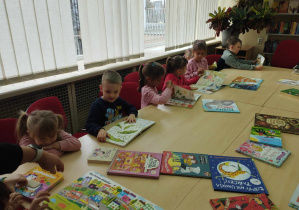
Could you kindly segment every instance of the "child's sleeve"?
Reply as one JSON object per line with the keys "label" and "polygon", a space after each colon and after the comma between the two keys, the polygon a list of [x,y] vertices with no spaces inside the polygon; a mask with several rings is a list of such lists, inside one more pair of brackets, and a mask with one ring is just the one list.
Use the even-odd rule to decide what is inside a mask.
{"label": "child's sleeve", "polygon": [[127,102],[121,98],[119,98],[120,100],[120,102],[122,106],[125,113],[129,116],[130,114],[134,114],[136,118],[138,114],[138,113],[137,109],[132,105]]}
{"label": "child's sleeve", "polygon": [[193,78],[189,80],[185,80],[184,83],[184,84],[189,85],[194,84],[199,80],[199,76],[195,76],[197,77],[193,77]]}
{"label": "child's sleeve", "polygon": [[167,103],[170,98],[171,98],[172,90],[171,88],[166,88],[160,95],[158,94],[153,90],[149,91],[145,93],[145,97],[149,102],[149,104],[154,104],[158,105],[159,104],[163,104]]}
{"label": "child's sleeve", "polygon": [[255,69],[255,65],[253,65],[253,60],[252,62],[251,60],[252,64],[250,63],[249,65],[248,61],[241,60],[237,58],[235,58],[235,57],[231,55],[229,56],[225,59],[225,63],[233,68],[244,70],[253,70]]}
{"label": "child's sleeve", "polygon": [[60,132],[60,138],[61,136],[62,140],[57,142],[59,143],[61,148],[60,150],[63,151],[76,151],[80,150],[81,146],[81,142],[75,137],[62,130]]}
{"label": "child's sleeve", "polygon": [[26,146],[30,144],[35,144],[34,140],[32,139],[27,135],[27,134],[23,136],[19,142],[19,145],[22,146]]}
{"label": "child's sleeve", "polygon": [[196,66],[194,65],[191,64],[193,63],[188,63],[187,68],[185,75],[184,75],[187,80],[188,80],[194,77],[198,76],[198,72]]}
{"label": "child's sleeve", "polygon": [[202,58],[204,59],[203,67],[201,67],[205,70],[209,70],[209,67],[208,62],[206,58]]}
{"label": "child's sleeve", "polygon": [[91,107],[88,118],[87,119],[85,127],[88,133],[94,136],[97,136],[99,130],[102,128],[101,123],[101,115],[102,111],[100,106],[95,102],[94,102]]}

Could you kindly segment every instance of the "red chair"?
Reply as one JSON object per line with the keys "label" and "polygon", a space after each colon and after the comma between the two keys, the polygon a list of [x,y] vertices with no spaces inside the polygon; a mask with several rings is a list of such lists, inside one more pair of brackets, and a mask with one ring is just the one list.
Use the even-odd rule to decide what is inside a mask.
{"label": "red chair", "polygon": [[125,82],[132,82],[139,83],[139,73],[137,72],[131,72],[133,73],[129,73],[129,74],[125,76],[124,81]]}
{"label": "red chair", "polygon": [[221,57],[223,55],[212,54],[211,55],[207,55],[205,58],[207,59],[208,63],[209,66],[213,64],[215,61],[217,63]]}
{"label": "red chair", "polygon": [[16,144],[17,141],[16,134],[15,130],[17,122],[17,119],[13,118],[9,118],[5,119],[0,119],[0,132],[1,130],[0,141],[1,143],[5,143]]}
{"label": "red chair", "polygon": [[271,63],[272,66],[276,67],[287,68],[292,69],[299,61],[299,42],[294,40],[284,40],[279,43],[274,53]]}

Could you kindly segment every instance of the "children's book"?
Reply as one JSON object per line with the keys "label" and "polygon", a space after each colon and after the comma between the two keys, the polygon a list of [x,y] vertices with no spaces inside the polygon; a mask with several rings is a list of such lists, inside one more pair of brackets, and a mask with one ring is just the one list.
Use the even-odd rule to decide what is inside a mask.
{"label": "children's book", "polygon": [[195,94],[194,92],[184,88],[174,85],[174,98],[172,98],[165,104],[169,105],[188,108],[193,108],[195,104],[201,95],[199,94]]}
{"label": "children's book", "polygon": [[155,122],[139,118],[136,118],[136,123],[130,123],[123,121],[114,126],[110,128],[107,132],[109,134],[110,138],[106,138],[106,141],[110,143],[118,145],[124,147],[129,143],[142,132],[148,128],[155,124]]}
{"label": "children's book", "polygon": [[250,141],[257,143],[265,144],[276,147],[282,147],[281,134],[282,133],[278,130],[268,128],[258,127],[253,126],[251,130]]}
{"label": "children's book", "polygon": [[264,193],[268,195],[268,192],[252,159],[250,158],[233,157],[223,156],[217,156],[209,155],[209,160],[213,186],[214,190],[226,191],[247,193],[251,194],[255,194]]}
{"label": "children's book", "polygon": [[263,79],[251,78],[244,77],[238,76],[240,77],[235,78],[230,85],[230,87],[249,90],[254,90],[254,91],[258,89],[259,88],[261,83],[262,83]]}
{"label": "children's book", "polygon": [[211,178],[208,156],[208,155],[203,154],[187,153],[175,152],[167,151],[163,151],[163,156],[161,170],[161,174],[177,175],[184,176],[191,176],[196,177]]}
{"label": "children's book", "polygon": [[134,209],[138,209],[163,210],[160,207],[128,189],[104,176],[94,171],[90,171],[81,177],[76,180],[68,186],[58,192],[50,197],[50,202],[48,202],[48,208],[55,210],[67,210],[65,209],[79,210],[86,209],[84,210],[115,209],[120,209],[125,210]]}
{"label": "children's book", "polygon": [[299,89],[291,88],[293,89],[289,89],[283,90],[280,92],[282,95],[291,97],[297,99],[299,99]]}
{"label": "children's book", "polygon": [[276,82],[280,83],[292,85],[299,86],[299,80],[294,80],[284,79],[280,79]]}
{"label": "children's book", "polygon": [[289,206],[296,209],[299,209],[299,183],[294,193],[293,194],[289,203]]}
{"label": "children's book", "polygon": [[294,74],[299,74],[299,69],[294,69],[295,70],[291,72]]}
{"label": "children's book", "polygon": [[41,191],[49,191],[62,181],[63,181],[63,174],[62,174],[58,172],[56,174],[52,174],[49,172],[39,167],[35,167],[23,175],[28,179],[28,184],[25,186],[21,186],[15,187],[15,191],[20,194],[31,200],[35,198],[36,194]]}
{"label": "children's book", "polygon": [[299,135],[299,119],[295,118],[289,118],[285,117],[262,114],[256,113],[255,116],[255,126],[261,127],[270,128],[274,129],[279,130],[284,133],[288,133],[295,134]]}
{"label": "children's book", "polygon": [[110,163],[114,157],[118,149],[114,148],[106,147],[97,147],[99,148],[95,148],[91,154],[89,155],[88,160],[89,163]]}
{"label": "children's book", "polygon": [[219,112],[225,112],[240,113],[240,112],[237,106],[233,100],[222,100],[206,99],[202,99],[202,102],[204,111]]}
{"label": "children's book", "polygon": [[262,66],[265,60],[265,57],[260,54],[258,54],[257,58],[256,61],[257,59],[256,66]]}
{"label": "children's book", "polygon": [[291,153],[290,151],[281,148],[273,147],[267,145],[261,144],[257,144],[248,140],[249,141],[244,142],[240,147],[235,150],[240,153],[251,157],[262,161],[274,166],[279,167],[281,166]]}
{"label": "children's book", "polygon": [[213,209],[214,210],[222,210],[226,209],[231,210],[278,210],[278,209],[272,201],[264,194],[254,194],[252,195],[248,195],[232,197],[221,198],[213,199],[210,200],[210,203]]}
{"label": "children's book", "polygon": [[226,76],[224,73],[216,71],[212,71],[206,70],[203,76],[201,77],[200,78],[196,84],[190,85],[192,87],[197,88],[196,92],[204,93],[207,94],[211,94],[221,89],[223,82]]}
{"label": "children's book", "polygon": [[135,151],[129,151],[119,150],[116,154],[108,169],[107,174],[112,175],[118,175],[133,176],[150,178],[154,178],[158,179],[160,174],[160,169],[161,165],[162,155],[161,153],[139,152]]}

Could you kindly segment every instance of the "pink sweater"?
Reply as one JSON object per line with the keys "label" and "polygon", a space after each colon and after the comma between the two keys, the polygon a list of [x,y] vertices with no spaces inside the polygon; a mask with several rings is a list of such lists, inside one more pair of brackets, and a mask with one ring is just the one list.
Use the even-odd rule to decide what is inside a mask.
{"label": "pink sweater", "polygon": [[[66,151],[75,151],[80,150],[81,146],[81,142],[75,137],[62,130],[61,130],[59,134],[62,140],[57,142],[59,142],[61,149],[62,150],[51,149],[46,151],[56,155],[59,156],[60,156]],[[26,146],[30,144],[35,144],[34,140],[27,135],[29,134],[25,134],[21,139],[19,143],[20,146]]]}
{"label": "pink sweater", "polygon": [[173,89],[167,88],[159,95],[157,89],[158,88],[153,88],[148,86],[144,86],[143,88],[142,86],[141,93],[142,96],[141,101],[141,108],[148,106],[149,104],[153,104],[157,105],[160,104],[164,104],[171,98],[172,90]]}
{"label": "pink sweater", "polygon": [[184,76],[180,76],[179,78],[173,74],[171,73],[170,73],[166,75],[164,83],[163,90],[166,88],[166,82],[170,80],[172,81],[172,83],[186,89],[191,90],[190,86],[188,85],[194,84],[198,81],[199,77],[197,76],[196,76],[193,78],[189,80],[186,80]]}
{"label": "pink sweater", "polygon": [[203,58],[199,61],[201,62],[196,62],[193,58],[188,61],[187,70],[185,74],[185,78],[188,80],[194,77],[198,76],[198,69],[200,68],[204,68],[202,69],[207,70],[209,69],[208,64],[208,60],[207,62],[206,58]]}

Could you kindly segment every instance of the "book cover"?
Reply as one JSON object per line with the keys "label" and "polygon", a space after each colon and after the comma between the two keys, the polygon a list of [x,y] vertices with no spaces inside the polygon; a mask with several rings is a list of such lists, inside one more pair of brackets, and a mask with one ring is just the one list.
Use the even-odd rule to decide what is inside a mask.
{"label": "book cover", "polygon": [[160,207],[137,194],[125,187],[94,171],[90,171],[81,177],[76,180],[68,186],[58,192],[50,197],[50,202],[48,202],[48,207],[53,210],[67,210],[65,209],[79,210],[86,209],[84,210],[105,209],[120,209],[125,210],[134,209],[163,210]]}
{"label": "book cover", "polygon": [[211,178],[208,156],[208,155],[203,154],[187,153],[175,152],[167,151],[163,151],[163,154],[161,170],[161,174],[177,175],[184,176],[191,176],[196,177]]}
{"label": "book cover", "polygon": [[257,144],[248,140],[249,141],[244,142],[240,147],[236,149],[236,152],[246,155],[264,162],[274,166],[279,168],[288,157],[291,153],[290,151],[281,148],[273,147],[267,145],[261,144]]}
{"label": "book cover", "polygon": [[294,80],[284,79],[280,79],[276,82],[280,83],[292,85],[299,86],[299,80]]}
{"label": "book cover", "polygon": [[252,195],[248,195],[231,197],[212,199],[211,198],[210,203],[213,209],[214,210],[222,210],[226,209],[231,210],[278,210],[278,209],[272,201],[264,194],[254,194]]}
{"label": "book cover", "polygon": [[292,89],[281,90],[283,91],[279,92],[283,95],[291,97],[297,99],[299,99],[299,89],[292,88]]}
{"label": "book cover", "polygon": [[241,89],[252,90],[254,91],[258,89],[259,88],[261,83],[262,83],[263,79],[251,78],[238,76],[238,77],[234,79],[230,85],[230,87],[235,88]]}
{"label": "book cover", "polygon": [[257,59],[256,66],[262,66],[264,64],[265,58],[265,57],[260,54],[259,53],[257,57],[256,61]]}
{"label": "book cover", "polygon": [[114,148],[106,147],[97,147],[99,148],[95,148],[91,154],[89,155],[88,159],[87,159],[89,163],[110,163],[113,159],[118,149]]}
{"label": "book cover", "polygon": [[257,143],[265,144],[276,147],[282,147],[281,134],[282,133],[278,130],[267,128],[253,126],[251,130],[250,141]]}
{"label": "book cover", "polygon": [[249,90],[255,91],[261,86],[254,84],[237,84],[233,83],[229,85],[230,87],[235,88]]}
{"label": "book cover", "polygon": [[255,194],[264,193],[268,195],[268,192],[252,159],[250,158],[233,157],[223,156],[219,156],[209,155],[209,159],[210,167],[212,178],[212,182],[214,190],[226,191],[247,193],[251,194]]}
{"label": "book cover", "polygon": [[299,183],[296,189],[293,194],[289,203],[289,206],[296,209],[299,209]]}
{"label": "book cover", "polygon": [[121,122],[107,130],[108,135],[109,133],[110,138],[106,138],[106,142],[107,142],[118,145],[124,147],[129,143],[143,131],[151,126],[155,124],[155,122],[139,118],[136,118],[136,123],[128,123],[124,121]]}
{"label": "book cover", "polygon": [[204,111],[219,112],[225,112],[240,113],[240,112],[237,106],[233,100],[220,100],[206,99],[202,99],[202,102]]}
{"label": "book cover", "polygon": [[295,118],[289,118],[285,117],[262,114],[256,113],[255,116],[255,126],[268,128],[272,128],[278,130],[282,131],[280,132],[295,134],[299,135],[299,119]]}
{"label": "book cover", "polygon": [[[299,74],[299,69],[294,69],[295,70],[291,72],[294,74]],[[298,67],[299,67],[299,66],[298,65]]]}
{"label": "book cover", "polygon": [[158,179],[160,174],[160,169],[161,165],[162,155],[161,153],[139,152],[135,151],[127,151],[119,150],[116,154],[112,162],[111,163],[109,168],[107,174],[111,175],[115,175],[136,176],[141,177],[154,178]]}
{"label": "book cover", "polygon": [[175,106],[187,108],[193,108],[195,104],[201,95],[199,94],[195,94],[194,92],[178,86],[176,85],[174,85],[174,98],[172,98],[165,104]]}
{"label": "book cover", "polygon": [[25,186],[15,187],[15,191],[20,194],[31,200],[35,198],[36,194],[41,191],[49,191],[59,183],[63,180],[63,174],[59,173],[53,174],[39,167],[34,167],[26,173],[23,175],[27,178],[28,182],[29,183]]}

